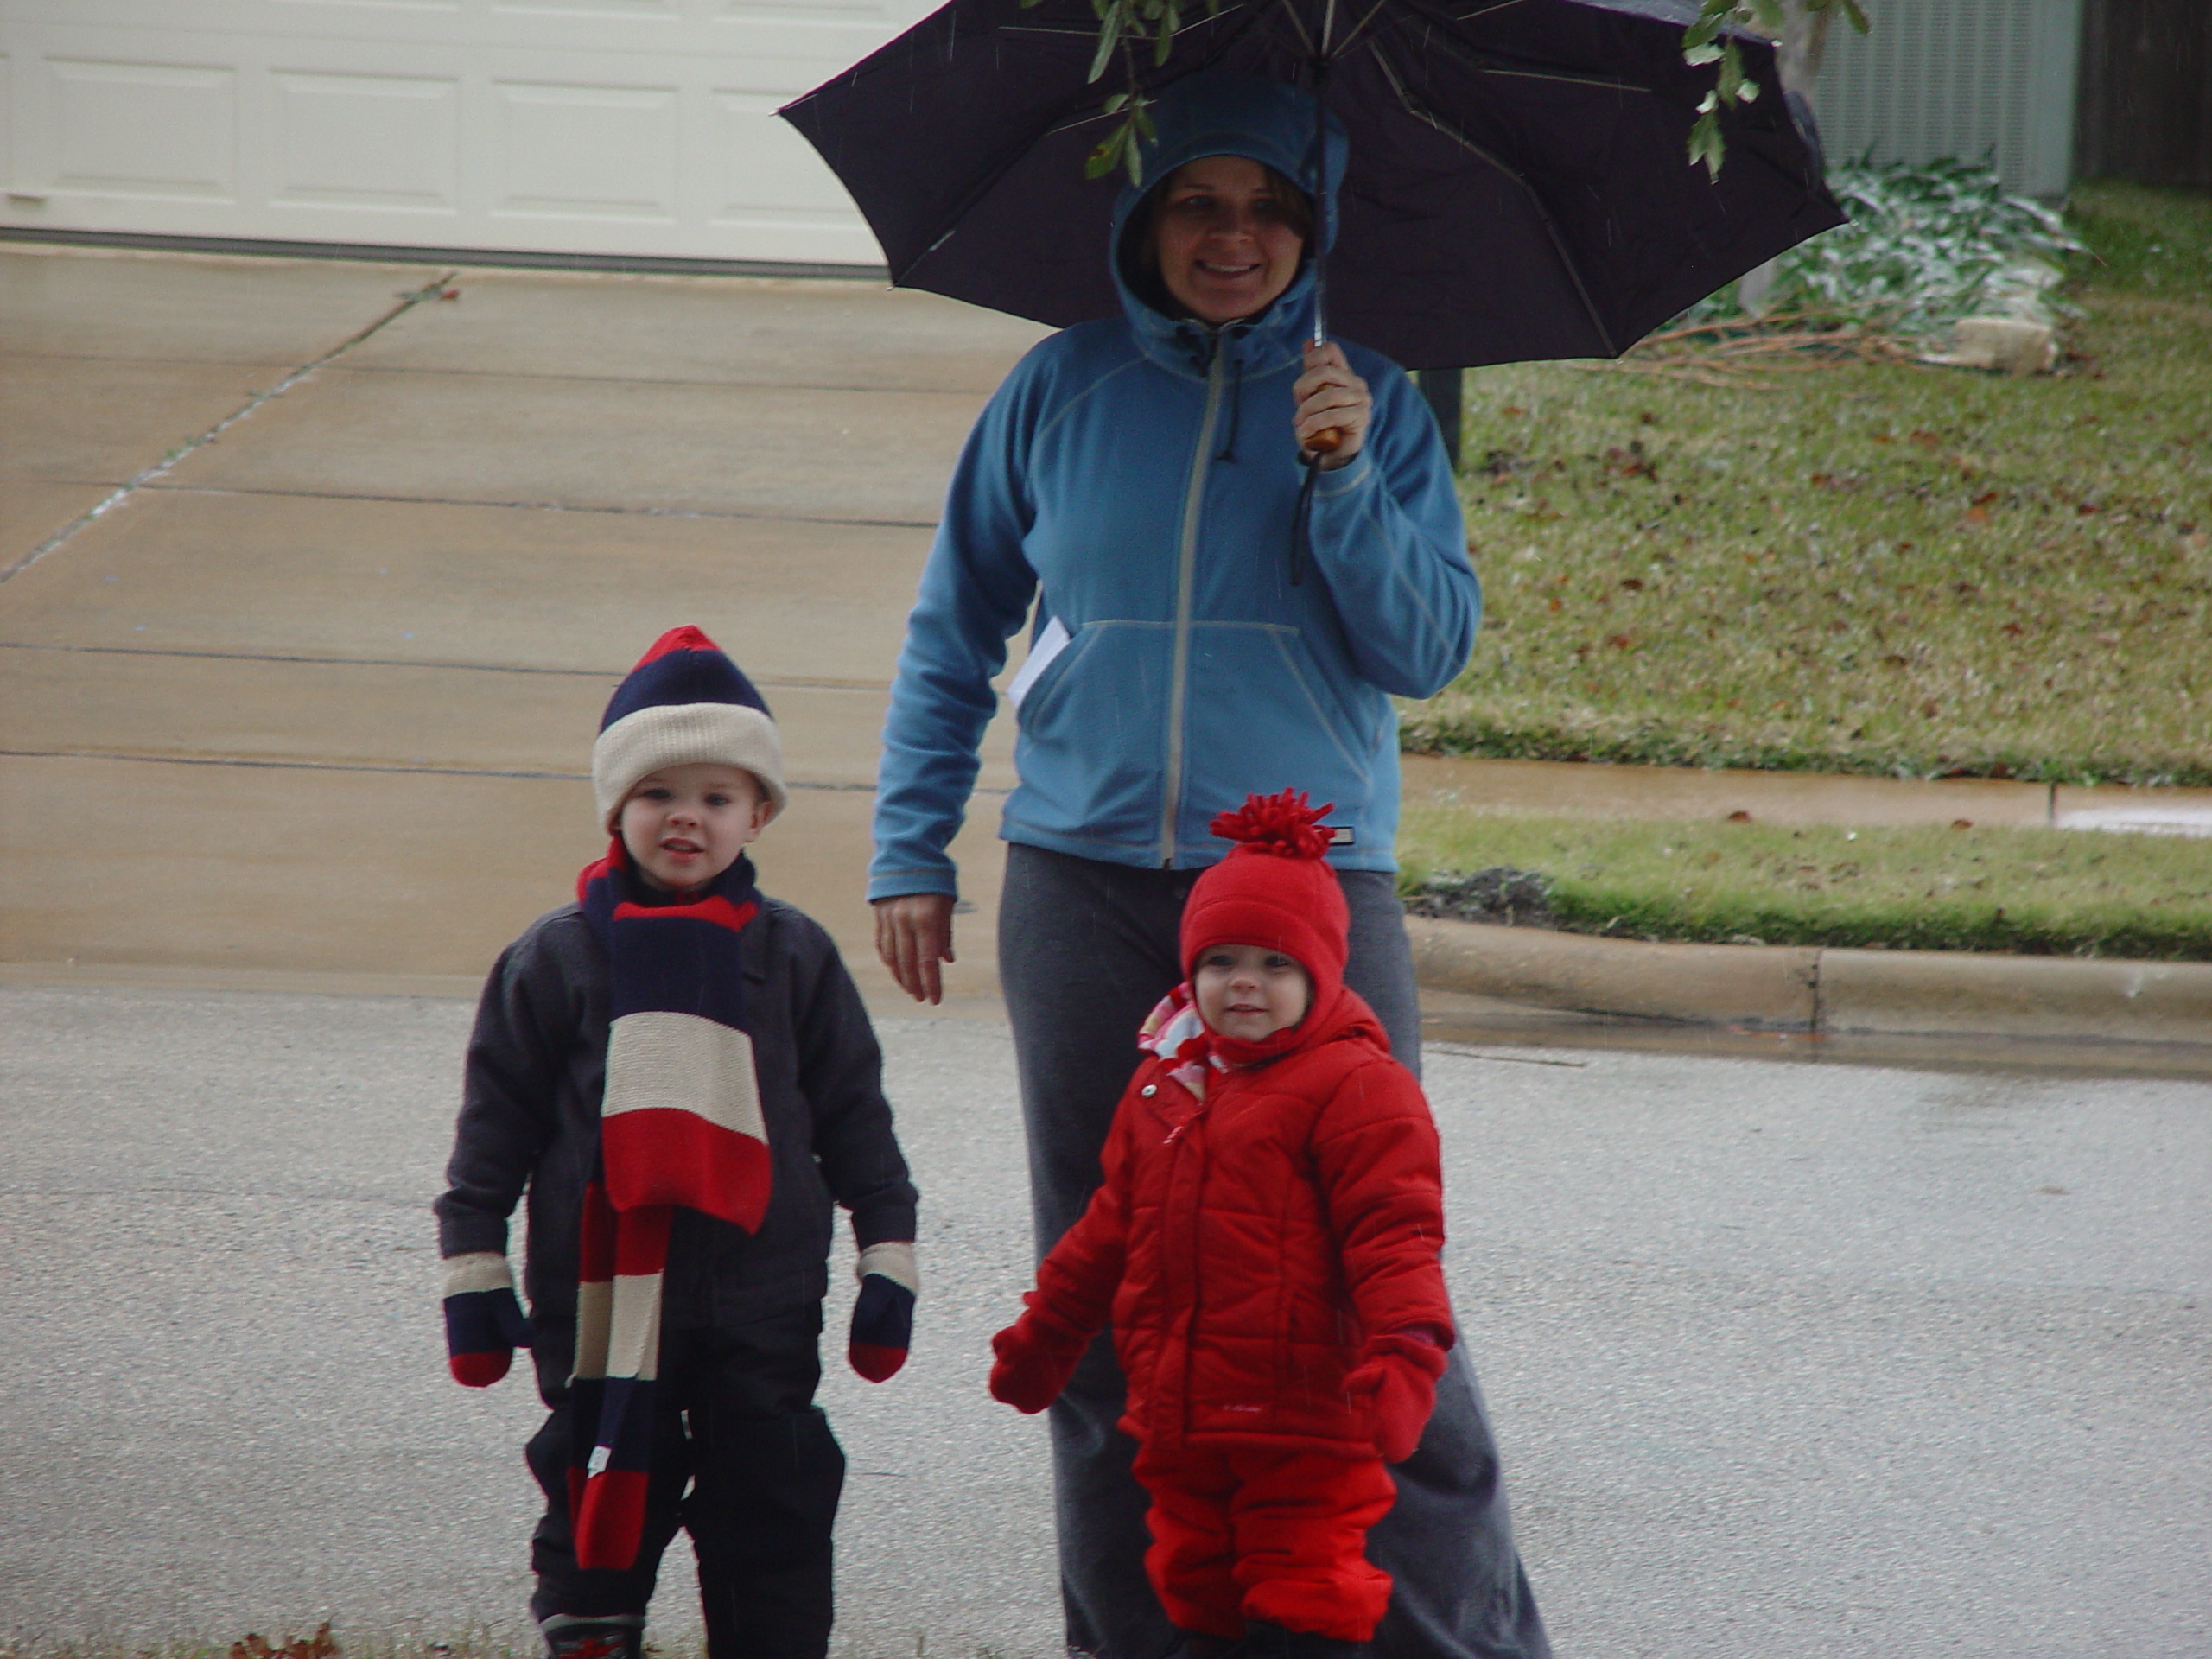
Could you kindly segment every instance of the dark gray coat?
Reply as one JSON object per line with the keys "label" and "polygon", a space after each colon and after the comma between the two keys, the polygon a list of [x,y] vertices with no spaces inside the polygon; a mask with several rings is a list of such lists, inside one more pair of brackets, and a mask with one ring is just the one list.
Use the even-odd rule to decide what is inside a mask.
{"label": "dark gray coat", "polygon": [[[764,897],[760,916],[741,936],[746,1007],[773,1167],[771,1204],[757,1234],[689,1210],[676,1211],[664,1288],[664,1315],[672,1326],[738,1325],[821,1300],[826,1290],[833,1203],[849,1209],[858,1246],[914,1238],[918,1202],[880,1087],[880,1052],[855,988],[824,930],[793,906]],[[582,1195],[595,1166],[609,1026],[610,969],[604,945],[573,903],[541,917],[503,953],[489,976],[467,1052],[465,1089],[446,1192],[436,1203],[442,1255],[506,1250],[509,1216],[528,1188],[528,1237],[524,1287],[534,1316],[569,1323],[575,1319]]]}

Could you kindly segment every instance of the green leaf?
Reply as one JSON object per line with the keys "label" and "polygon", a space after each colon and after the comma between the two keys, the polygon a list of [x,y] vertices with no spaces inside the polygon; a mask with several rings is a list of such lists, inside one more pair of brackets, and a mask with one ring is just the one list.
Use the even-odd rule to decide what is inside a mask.
{"label": "green leaf", "polygon": [[[1701,163],[1707,167],[1709,180],[1716,181],[1724,159],[1724,146],[1716,108],[1705,108],[1690,133],[1688,148],[1689,163],[1694,166]],[[1708,103],[1718,102],[1708,93]]]}
{"label": "green leaf", "polygon": [[1087,157],[1085,164],[1085,177],[1096,179],[1112,170],[1120,159],[1120,153],[1126,143],[1127,127],[1122,127],[1110,133]]}
{"label": "green leaf", "polygon": [[1721,48],[1707,43],[1684,49],[1682,55],[1685,62],[1693,67],[1699,67],[1719,60],[1722,55]]}
{"label": "green leaf", "polygon": [[1130,92],[1123,92],[1108,96],[1103,106],[1103,112],[1109,114],[1116,113],[1128,103],[1133,95]]}
{"label": "green leaf", "polygon": [[1857,33],[1866,35],[1870,30],[1871,25],[1868,17],[1858,0],[1840,0],[1847,18]]}
{"label": "green leaf", "polygon": [[1686,29],[1683,38],[1685,52],[1708,43],[1716,38],[1725,20],[1721,15],[1702,16]]}
{"label": "green leaf", "polygon": [[1121,0],[1107,0],[1107,9],[1102,11],[1102,23],[1097,47],[1087,76],[1087,81],[1096,82],[1103,73],[1122,35],[1124,20]]}
{"label": "green leaf", "polygon": [[1751,0],[1751,10],[1757,22],[1763,28],[1777,35],[1784,27],[1784,19],[1779,0]]}
{"label": "green leaf", "polygon": [[1737,42],[1732,39],[1724,46],[1716,89],[1723,104],[1733,104],[1744,82],[1742,59]]}

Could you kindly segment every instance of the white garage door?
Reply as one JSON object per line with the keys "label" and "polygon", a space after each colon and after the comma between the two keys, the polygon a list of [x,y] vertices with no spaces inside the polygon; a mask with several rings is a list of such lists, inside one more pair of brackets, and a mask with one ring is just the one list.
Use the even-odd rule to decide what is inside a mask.
{"label": "white garage door", "polygon": [[931,0],[0,0],[0,232],[10,226],[302,241],[741,260],[878,264],[880,252],[834,178],[772,110],[873,49],[927,10]]}

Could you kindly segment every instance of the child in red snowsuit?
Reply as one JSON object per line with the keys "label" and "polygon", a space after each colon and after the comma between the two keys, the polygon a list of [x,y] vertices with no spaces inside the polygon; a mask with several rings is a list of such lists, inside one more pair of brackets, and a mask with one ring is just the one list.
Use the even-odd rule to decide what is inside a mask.
{"label": "child in red snowsuit", "polygon": [[1388,1603],[1391,1580],[1364,1557],[1365,1535],[1394,1501],[1386,1464],[1412,1454],[1454,1335],[1438,1255],[1443,1238],[1439,1141],[1420,1085],[1389,1054],[1379,1022],[1343,981],[1349,919],[1315,811],[1291,791],[1217,818],[1214,831],[1239,843],[1196,882],[1182,921],[1179,948],[1189,981],[1155,1010],[1138,1043],[1148,1052],[1120,1103],[1103,1158],[1104,1180],[1084,1217],[1046,1255],[1022,1318],[995,1339],[994,1396],[1030,1413],[1057,1398],[1093,1335],[1110,1322],[1128,1388],[1122,1428],[1140,1442],[1134,1471],[1151,1497],[1147,1573],[1170,1618],[1201,1654],[1239,1640],[1246,1654],[1339,1656],[1370,1638]]}

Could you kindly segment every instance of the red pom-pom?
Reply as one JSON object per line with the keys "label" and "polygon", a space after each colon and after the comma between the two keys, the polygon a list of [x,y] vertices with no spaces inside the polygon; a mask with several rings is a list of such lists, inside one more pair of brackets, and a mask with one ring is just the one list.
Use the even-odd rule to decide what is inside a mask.
{"label": "red pom-pom", "polygon": [[1319,820],[1333,809],[1333,803],[1310,808],[1306,791],[1287,790],[1268,798],[1252,793],[1239,810],[1217,814],[1210,827],[1213,836],[1238,842],[1256,851],[1287,857],[1318,859],[1325,856],[1331,840],[1327,832],[1318,827]]}

